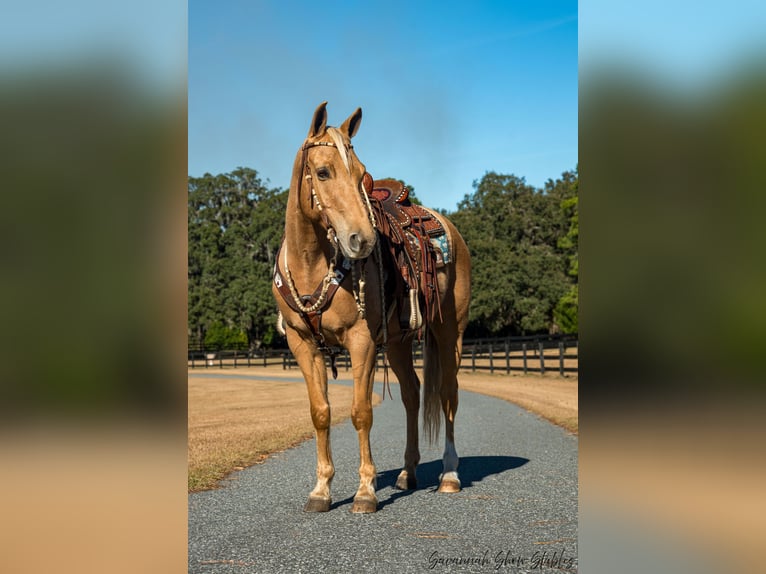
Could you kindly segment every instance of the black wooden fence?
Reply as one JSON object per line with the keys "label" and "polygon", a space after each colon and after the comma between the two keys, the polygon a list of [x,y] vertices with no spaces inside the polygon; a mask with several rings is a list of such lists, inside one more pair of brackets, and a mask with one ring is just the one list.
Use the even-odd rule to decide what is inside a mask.
{"label": "black wooden fence", "polygon": [[[576,335],[548,335],[540,336],[464,340],[461,369],[474,372],[504,373],[519,372],[525,374],[555,372],[564,377],[568,373],[576,373],[578,369],[578,340]],[[188,353],[188,368],[216,368],[281,366],[284,370],[297,368],[297,363],[289,349],[264,349],[253,351],[244,349],[222,350],[209,350],[189,345]],[[415,367],[422,367],[423,357],[423,345],[416,341],[413,345]],[[350,370],[350,357],[345,350],[335,360],[339,370]],[[377,358],[379,368],[384,364],[383,352],[379,352]]]}
{"label": "black wooden fence", "polygon": [[524,374],[535,372],[542,374],[549,372],[558,372],[562,377],[569,373],[576,373],[578,369],[578,340],[576,336],[559,336],[517,337],[464,341],[461,369],[475,371],[486,371],[492,373],[503,373],[520,372]]}

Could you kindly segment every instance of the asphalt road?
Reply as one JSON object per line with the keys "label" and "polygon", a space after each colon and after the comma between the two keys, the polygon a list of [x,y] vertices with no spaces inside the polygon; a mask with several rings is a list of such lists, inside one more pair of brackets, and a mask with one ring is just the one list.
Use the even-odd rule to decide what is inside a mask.
{"label": "asphalt road", "polygon": [[578,514],[577,437],[505,401],[461,390],[455,435],[463,490],[456,494],[437,494],[443,444],[431,447],[421,444],[421,462],[417,472],[419,487],[416,491],[398,491],[393,486],[403,463],[405,414],[396,385],[392,385],[394,400],[388,398],[375,409],[371,437],[376,468],[379,506],[376,514],[360,515],[349,513],[358,483],[358,446],[356,433],[350,421],[332,428],[331,437],[336,474],[333,484],[333,505],[328,513],[306,513],[301,511],[315,480],[315,444],[312,440],[272,457],[262,464],[235,473],[217,490],[189,495],[189,573],[322,572],[506,572],[510,573],[577,572],[577,518]]}

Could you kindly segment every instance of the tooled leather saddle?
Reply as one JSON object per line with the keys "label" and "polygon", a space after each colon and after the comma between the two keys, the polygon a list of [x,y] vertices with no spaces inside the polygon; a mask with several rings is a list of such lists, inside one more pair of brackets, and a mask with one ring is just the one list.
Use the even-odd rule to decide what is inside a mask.
{"label": "tooled leather saddle", "polygon": [[430,211],[410,201],[408,188],[400,181],[393,179],[374,180],[369,173],[365,173],[363,180],[364,189],[369,195],[381,238],[383,250],[389,257],[389,268],[393,267],[397,272],[389,274],[385,289],[399,303],[401,327],[417,331],[422,324],[421,307],[425,312],[426,321],[434,320],[437,312],[441,316],[440,301],[436,270],[450,260],[448,239],[444,226]]}

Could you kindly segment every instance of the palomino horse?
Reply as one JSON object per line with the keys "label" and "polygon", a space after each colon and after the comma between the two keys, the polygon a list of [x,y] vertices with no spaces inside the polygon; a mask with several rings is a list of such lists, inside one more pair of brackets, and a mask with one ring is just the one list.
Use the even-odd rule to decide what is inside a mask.
{"label": "palomino horse", "polygon": [[[377,348],[385,346],[388,360],[399,382],[407,419],[404,467],[395,483],[399,489],[416,489],[416,467],[419,462],[418,414],[420,403],[420,382],[413,366],[412,343],[418,329],[403,327],[399,319],[406,302],[389,291],[389,277],[398,271],[383,254],[371,198],[363,188],[364,167],[349,142],[359,129],[362,113],[359,108],[338,128],[327,126],[326,101],[315,110],[307,138],[295,157],[285,220],[285,233],[275,268],[273,291],[281,316],[279,322],[306,381],[317,444],[317,482],[308,499],[305,511],[328,511],[331,503],[330,485],[335,473],[330,444],[331,409],[328,400],[328,382],[325,355],[341,347],[349,351],[353,374],[352,422],[358,433],[360,453],[360,481],[351,512],[376,512],[376,472],[369,439],[373,418],[372,397]],[[431,440],[439,431],[441,410],[444,414],[446,431],[440,492],[459,492],[458,459],[454,441],[454,425],[458,402],[457,374],[461,357],[462,335],[467,324],[470,293],[470,258],[467,246],[453,225],[443,216],[427,211],[441,222],[449,239],[445,261],[435,272],[439,313],[426,317],[422,327],[425,340],[424,365],[424,429]]]}

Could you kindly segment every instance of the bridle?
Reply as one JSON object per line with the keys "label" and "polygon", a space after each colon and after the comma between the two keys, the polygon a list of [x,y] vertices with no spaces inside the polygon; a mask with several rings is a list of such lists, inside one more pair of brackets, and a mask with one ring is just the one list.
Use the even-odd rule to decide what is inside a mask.
{"label": "bridle", "polygon": [[[332,227],[316,192],[307,159],[309,149],[320,146],[336,148],[343,159],[349,174],[351,173],[349,156],[348,151],[353,150],[353,145],[349,144],[345,146],[346,150],[346,156],[342,153],[340,147],[335,142],[327,141],[323,141],[309,142],[306,140],[301,148],[302,154],[300,171],[304,173],[304,177],[310,185],[311,191],[311,209],[315,204],[325,225],[329,232]],[[368,215],[373,229],[377,229],[375,217],[368,192],[364,187],[364,179],[362,178],[359,191],[367,210]],[[301,202],[297,201],[299,210]],[[302,186],[299,184],[299,193]]]}
{"label": "bridle", "polygon": [[[308,153],[311,148],[323,146],[336,148],[341,156],[349,173],[351,157],[347,152],[354,148],[351,144],[345,145],[345,155],[335,141],[320,141],[310,142],[306,140],[301,148],[301,163],[300,172],[311,188],[310,206],[312,210],[316,206],[323,224],[327,230],[327,239],[333,246],[333,254],[328,264],[328,271],[321,283],[311,296],[301,296],[298,292],[289,269],[286,244],[282,244],[284,267],[284,279],[289,295],[282,290],[282,279],[278,271],[278,264],[275,268],[275,281],[283,297],[292,308],[299,313],[313,335],[319,349],[330,356],[334,379],[338,377],[335,362],[336,351],[327,347],[321,329],[321,314],[330,304],[332,298],[346,275],[344,269],[348,270],[349,262],[344,260],[338,268],[339,252],[339,242],[314,186],[308,162]],[[356,303],[359,317],[366,318],[364,261],[351,262],[350,268],[352,276],[352,290]],[[375,246],[378,264],[382,331],[384,356],[387,346],[388,335],[385,296],[383,262],[380,237],[378,237]],[[378,229],[373,207],[362,177],[359,189],[373,229],[378,233]],[[298,194],[297,209],[301,210],[302,203],[300,197],[303,181],[298,181]],[[384,378],[384,389],[388,380],[386,363]],[[281,312],[277,322],[281,329]]]}
{"label": "bridle", "polygon": [[[308,161],[308,152],[310,148],[322,146],[339,148],[334,142],[323,141],[311,142],[305,141],[301,149],[302,154],[300,171],[304,173],[304,177],[310,185],[311,193],[311,207],[313,210],[315,203],[327,228],[330,229],[331,225],[325,213],[323,213],[323,208],[316,193],[313,183],[313,178],[310,172]],[[302,183],[299,183],[298,194],[302,188]],[[299,210],[301,204],[299,200],[298,205]]]}
{"label": "bridle", "polygon": [[[314,185],[308,162],[308,153],[311,148],[323,146],[337,148],[350,174],[350,153],[344,157],[337,143],[333,141],[320,141],[310,142],[306,140],[301,148],[301,164],[300,171],[311,188],[311,209],[316,206],[327,232],[327,238],[333,247],[333,254],[328,265],[328,271],[317,291],[317,297],[308,304],[304,304],[303,298],[298,294],[288,266],[286,246],[283,246],[283,254],[285,279],[294,303],[300,312],[306,314],[315,313],[330,303],[327,296],[333,282],[338,276],[336,271],[338,263],[339,243],[334,229],[320,201]],[[351,265],[352,278],[354,286],[352,290],[356,301],[360,317],[365,317],[364,285],[365,281],[364,277],[358,278],[360,265]],[[377,223],[368,193],[364,186],[364,178],[361,179],[359,192],[363,199],[373,229],[377,230]],[[380,249],[380,240],[376,244],[379,265],[382,270],[382,261]],[[300,195],[303,182],[299,182],[297,191]],[[345,146],[347,152],[354,148],[349,144]],[[302,203],[299,197],[297,202],[299,211]],[[381,296],[385,295],[381,281]]]}
{"label": "bridle", "polygon": [[[311,191],[311,208],[317,207],[323,223],[327,231],[327,238],[333,247],[334,251],[328,266],[328,272],[323,281],[321,295],[322,301],[320,305],[324,304],[331,280],[334,276],[338,260],[339,244],[335,231],[325,212],[315,188],[307,159],[309,150],[314,147],[333,147],[337,149],[349,174],[351,174],[351,156],[348,152],[353,149],[353,144],[344,144],[346,154],[342,151],[339,144],[341,140],[334,128],[328,128],[328,131],[335,141],[317,141],[313,142],[305,141],[301,148],[302,155],[300,172],[304,173],[304,178],[309,184]],[[353,292],[360,317],[365,318],[364,275],[359,279],[359,266],[352,264],[352,272]],[[361,179],[359,192],[366,208],[373,229],[377,231],[377,223],[369,195],[364,185],[364,178]],[[316,310],[317,301],[306,310],[300,301],[288,270],[287,255],[285,248],[284,264],[289,286],[297,305],[304,312],[311,312]],[[382,262],[380,248],[380,239],[377,240],[376,247],[382,279]],[[297,208],[301,208],[300,196]],[[381,284],[381,296],[385,295]],[[298,194],[303,186],[299,183]]]}

